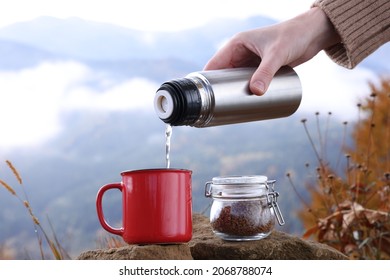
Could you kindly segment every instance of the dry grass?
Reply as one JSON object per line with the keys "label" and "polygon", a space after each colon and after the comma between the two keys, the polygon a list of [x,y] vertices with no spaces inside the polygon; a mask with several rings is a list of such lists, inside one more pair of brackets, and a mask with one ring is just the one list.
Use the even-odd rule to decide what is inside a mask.
{"label": "dry grass", "polygon": [[292,180],[291,175],[287,174],[293,188],[304,205],[304,209],[298,213],[306,229],[305,238],[314,237],[318,242],[325,243],[339,250],[353,259],[390,259],[390,80],[383,80],[381,88],[372,87],[373,93],[365,101],[358,105],[358,120],[352,131],[353,147],[347,147],[345,142],[348,124],[344,122],[344,128],[343,143],[340,149],[344,154],[345,171],[340,172],[340,161],[343,157],[338,158],[333,168],[326,158],[327,142],[326,134],[327,126],[322,131],[319,121],[319,114],[316,113],[318,144],[313,139],[313,134],[309,131],[306,120],[302,120],[304,128],[317,159],[317,164],[312,172],[310,164],[305,164],[309,172],[316,174],[316,181],[306,182],[305,186],[311,197],[311,201],[305,201]]}
{"label": "dry grass", "polygon": [[[11,161],[7,160],[6,159],[5,163],[16,179],[20,187],[21,194],[14,188],[9,184],[3,180],[0,179],[0,185],[4,187],[10,194],[20,201],[21,205],[26,209],[31,219],[36,237],[39,248],[41,259],[46,259],[46,255],[44,251],[44,241],[48,246],[52,257],[58,260],[65,259],[71,259],[67,253],[63,248],[58,240],[56,235],[49,221],[53,237],[49,237],[46,231],[43,227],[38,218],[34,213],[32,208],[20,174]],[[14,252],[10,253],[10,249],[6,245],[2,244],[0,247],[0,259],[8,259],[15,255]]]}

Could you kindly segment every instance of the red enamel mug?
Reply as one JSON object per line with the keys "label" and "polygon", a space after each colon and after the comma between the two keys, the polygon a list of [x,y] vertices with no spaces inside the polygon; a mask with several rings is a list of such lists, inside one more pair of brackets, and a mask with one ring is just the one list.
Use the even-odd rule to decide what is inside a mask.
{"label": "red enamel mug", "polygon": [[[97,214],[100,222],[103,228],[110,233],[122,236],[123,240],[129,244],[175,243],[189,242],[192,237],[192,171],[183,169],[168,169],[150,169],[127,171],[121,172],[122,181],[117,183],[112,183],[102,186],[98,191],[96,200]],[[122,195],[122,227],[116,228],[109,225],[104,216],[102,206],[103,194],[110,189],[117,189],[121,191]]]}

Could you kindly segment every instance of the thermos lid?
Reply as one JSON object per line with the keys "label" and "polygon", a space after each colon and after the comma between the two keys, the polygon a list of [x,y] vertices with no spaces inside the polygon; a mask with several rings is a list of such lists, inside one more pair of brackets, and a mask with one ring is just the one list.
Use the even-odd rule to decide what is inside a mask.
{"label": "thermos lid", "polygon": [[173,99],[171,95],[168,91],[164,90],[158,90],[155,96],[154,101],[154,105],[155,111],[159,118],[162,119],[167,119],[172,115],[174,108],[174,103]]}
{"label": "thermos lid", "polygon": [[185,78],[168,81],[162,84],[155,94],[154,105],[155,110],[159,118],[165,122],[173,126],[180,125],[192,125],[199,117],[202,101],[197,86],[190,79]]}

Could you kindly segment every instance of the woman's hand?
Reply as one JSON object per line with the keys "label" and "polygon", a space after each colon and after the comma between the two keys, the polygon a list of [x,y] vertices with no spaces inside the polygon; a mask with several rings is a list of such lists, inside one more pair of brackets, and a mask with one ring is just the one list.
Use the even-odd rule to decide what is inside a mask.
{"label": "woman's hand", "polygon": [[320,51],[338,43],[340,39],[332,24],[322,10],[318,8],[313,8],[308,11],[294,18],[284,22],[267,27],[241,32],[237,34],[211,58],[209,62],[205,66],[204,70],[209,70],[240,67],[258,67],[251,79],[250,84],[250,90],[257,95],[261,95],[265,93],[274,75],[282,66],[287,65],[294,67],[311,59]]}

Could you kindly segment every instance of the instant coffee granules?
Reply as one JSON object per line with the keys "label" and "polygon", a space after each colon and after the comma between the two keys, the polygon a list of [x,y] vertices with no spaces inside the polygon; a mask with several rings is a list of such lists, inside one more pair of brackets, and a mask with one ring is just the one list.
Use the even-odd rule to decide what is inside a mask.
{"label": "instant coffee granules", "polygon": [[259,201],[241,202],[232,203],[232,205],[224,206],[216,217],[211,223],[213,230],[226,234],[238,236],[250,236],[258,234],[267,234],[274,228],[274,220],[270,213],[267,215],[262,212],[269,210],[264,208]]}

